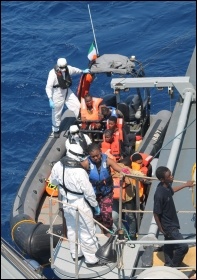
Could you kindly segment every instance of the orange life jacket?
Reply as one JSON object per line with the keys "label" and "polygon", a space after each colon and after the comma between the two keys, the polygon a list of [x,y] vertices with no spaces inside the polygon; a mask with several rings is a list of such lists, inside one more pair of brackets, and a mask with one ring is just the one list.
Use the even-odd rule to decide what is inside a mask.
{"label": "orange life jacket", "polygon": [[[123,124],[123,118],[117,118],[117,126],[118,130],[114,133],[114,141],[118,141],[123,140],[123,134],[122,130]],[[109,120],[107,120],[107,129],[109,129]]]}
{"label": "orange life jacket", "polygon": [[153,158],[153,156],[143,153],[140,153],[141,157],[142,155],[143,161],[143,165],[147,167],[149,165]]}
{"label": "orange life jacket", "polygon": [[90,120],[99,120],[99,106],[103,99],[102,98],[98,98],[94,97],[92,98],[93,102],[93,109],[90,113],[87,109],[86,102],[85,104],[85,99],[83,98],[81,98],[81,119],[83,118],[89,121]]}
{"label": "orange life jacket", "polygon": [[[114,177],[113,180],[113,187],[114,185],[113,192],[113,199],[119,199],[120,197],[120,178],[116,177]],[[126,190],[125,183],[123,183],[122,192],[122,200],[125,201],[126,197]]]}
{"label": "orange life jacket", "polygon": [[105,142],[105,139],[103,134],[103,138],[104,140],[101,144],[101,149],[104,154],[107,150],[110,150],[110,153],[114,156],[115,160],[115,161],[119,160],[121,155],[120,152],[120,145],[119,141],[114,141],[111,143],[109,143]]}
{"label": "orange life jacket", "polygon": [[81,77],[78,87],[77,92],[78,99],[81,101],[81,98],[84,98],[89,92],[90,84],[91,84],[93,80],[93,76],[89,73],[85,74],[84,73]]}
{"label": "orange life jacket", "polygon": [[[142,157],[143,161],[143,165],[140,169],[140,165],[135,162],[132,162],[131,164],[131,168],[134,170],[140,171],[145,175],[147,175],[148,171],[148,168],[147,167],[150,163],[153,158],[154,157],[147,154],[141,153],[140,154]],[[139,181],[138,180],[139,186],[139,197],[142,198],[145,192],[145,187],[143,183]],[[136,180],[134,179],[132,179],[134,185],[136,185]]]}
{"label": "orange life jacket", "polygon": [[[144,194],[144,187],[143,183],[138,180],[139,192],[139,197],[142,198]],[[137,162],[132,162],[131,165],[132,170],[134,170],[141,171],[140,167],[138,166],[140,165],[135,163]],[[132,179],[132,184],[136,186],[137,185],[137,181],[134,179]]]}
{"label": "orange life jacket", "polygon": [[[123,182],[122,191],[122,201],[124,202],[132,200],[135,196],[135,186],[131,184],[131,178],[127,177],[125,177]],[[113,198],[119,200],[120,198],[120,173],[112,169],[111,173],[113,181],[114,188],[113,191]],[[125,165],[121,163],[117,163],[120,167],[125,168]],[[132,171],[129,167],[130,171],[132,174]]]}
{"label": "orange life jacket", "polygon": [[[107,155],[107,156],[115,161],[116,161],[115,155],[114,157],[111,153],[111,149],[106,149],[108,150],[104,149],[106,151],[104,152],[103,151],[102,149],[102,153],[104,153]],[[111,172],[113,172],[113,170],[110,166]],[[106,144],[108,144],[107,142]]]}

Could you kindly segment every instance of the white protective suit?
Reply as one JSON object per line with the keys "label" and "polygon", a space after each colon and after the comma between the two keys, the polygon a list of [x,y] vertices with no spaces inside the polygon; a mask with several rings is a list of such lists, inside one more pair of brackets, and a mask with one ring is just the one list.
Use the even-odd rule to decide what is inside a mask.
{"label": "white protective suit", "polygon": [[[83,193],[83,195],[78,195],[67,192],[67,196],[63,188],[59,186],[59,190],[62,196],[62,203],[66,202],[78,208],[79,212],[79,221],[78,236],[79,240],[78,253],[78,257],[82,256],[84,255],[86,264],[87,262],[92,264],[98,262],[98,259],[95,255],[95,253],[98,249],[98,244],[97,239],[95,235],[96,230],[94,222],[92,219],[93,217],[92,211],[90,207],[87,203],[84,198],[86,198],[92,207],[96,207],[98,204],[93,188],[89,180],[88,174],[84,169],[80,168],[65,167],[64,176],[64,181],[66,188],[71,190],[75,192]],[[67,205],[63,204],[64,214],[66,220],[67,228],[67,234],[69,242],[70,250],[72,257],[75,258],[75,248],[76,220],[76,210]],[[50,181],[54,185],[63,184],[63,165],[59,160],[53,167],[51,172]],[[67,152],[67,156],[78,161],[80,160],[68,151]],[[77,151],[76,144],[72,144],[73,148],[69,149]],[[81,147],[79,148],[83,151]]]}
{"label": "white protective suit", "polygon": [[[53,100],[55,107],[52,111],[52,131],[54,132],[58,132],[60,126],[62,113],[64,106],[65,103],[67,107],[67,108],[72,111],[74,112],[76,118],[78,117],[80,108],[80,103],[77,97],[71,89],[72,88],[64,89],[59,88],[61,87],[53,88],[53,86],[58,85],[58,81],[57,76],[54,69],[52,69],[49,73],[47,82],[46,87],[46,92],[47,96]],[[73,74],[78,74],[82,73],[82,70],[78,68],[67,65],[69,72],[70,76],[75,75]],[[65,77],[65,73],[66,72],[62,71],[63,76]]]}

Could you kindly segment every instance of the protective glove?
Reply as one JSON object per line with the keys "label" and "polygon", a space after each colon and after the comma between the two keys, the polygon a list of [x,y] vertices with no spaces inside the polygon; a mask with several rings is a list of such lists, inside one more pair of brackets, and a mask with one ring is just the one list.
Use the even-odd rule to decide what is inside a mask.
{"label": "protective glove", "polygon": [[128,170],[127,168],[123,168],[122,167],[121,172],[126,174],[130,174],[129,168]]}
{"label": "protective glove", "polygon": [[94,207],[94,215],[96,216],[100,215],[100,207],[97,205],[98,206]]}
{"label": "protective glove", "polygon": [[90,73],[90,69],[87,68],[87,69],[81,71],[85,74]]}
{"label": "protective glove", "polygon": [[50,108],[53,109],[55,108],[53,100],[50,98],[49,101]]}

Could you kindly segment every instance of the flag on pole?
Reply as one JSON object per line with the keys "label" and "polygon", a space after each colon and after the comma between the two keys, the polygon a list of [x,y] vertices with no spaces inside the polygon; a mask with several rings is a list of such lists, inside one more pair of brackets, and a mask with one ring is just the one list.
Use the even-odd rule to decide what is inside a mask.
{"label": "flag on pole", "polygon": [[87,56],[90,61],[91,61],[97,57],[96,49],[94,43],[92,43],[90,47],[88,52],[88,56]]}

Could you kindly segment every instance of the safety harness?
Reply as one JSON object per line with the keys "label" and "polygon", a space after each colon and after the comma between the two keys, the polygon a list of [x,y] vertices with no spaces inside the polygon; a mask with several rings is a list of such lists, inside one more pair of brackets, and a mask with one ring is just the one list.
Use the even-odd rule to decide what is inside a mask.
{"label": "safety harness", "polygon": [[62,89],[69,89],[67,88],[71,87],[72,83],[72,80],[68,70],[68,68],[66,65],[65,78],[64,80],[62,73],[59,69],[57,65],[54,68],[55,72],[57,76],[58,82],[58,84],[53,86],[53,88],[57,88],[60,87]]}
{"label": "safety harness", "polygon": [[112,194],[113,188],[113,180],[111,176],[105,180],[95,181],[91,183],[94,184],[94,188],[96,189],[96,195],[103,196],[103,197],[110,194],[111,192]]}
{"label": "safety harness", "polygon": [[[77,161],[68,157],[68,156],[63,157],[60,161],[62,163],[63,167],[63,184],[60,184],[60,185],[64,190],[66,192],[66,196],[68,191],[69,192],[73,194],[79,195],[83,195],[83,193],[75,192],[66,188],[64,180],[64,176],[65,166],[73,168],[80,168],[84,169],[83,168],[80,163],[80,162]],[[70,149],[69,152],[71,152]]]}
{"label": "safety harness", "polygon": [[[65,166],[73,168],[80,168],[85,169],[81,166],[80,162],[77,161],[68,157],[69,156],[67,156],[63,157],[60,161],[62,163],[63,167],[63,186],[61,183],[60,185],[64,190],[66,194],[67,197],[67,192],[69,192],[73,194],[80,195],[84,195],[84,193],[75,192],[70,190],[67,188],[66,187],[64,181],[64,174]],[[93,208],[88,200],[84,197],[84,199],[89,206],[92,211],[93,211]],[[70,150],[69,151],[69,152],[75,155],[81,155],[79,154],[78,154]]]}

